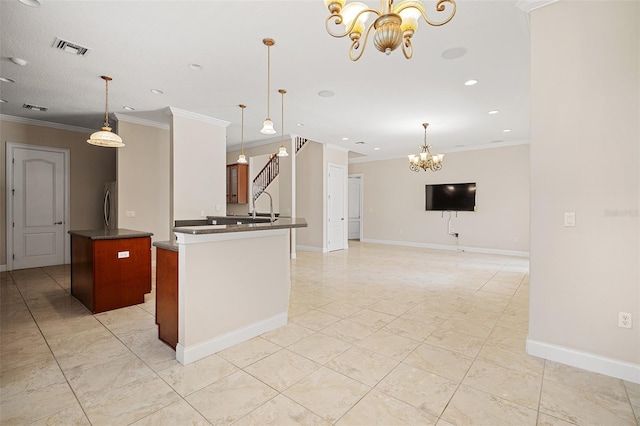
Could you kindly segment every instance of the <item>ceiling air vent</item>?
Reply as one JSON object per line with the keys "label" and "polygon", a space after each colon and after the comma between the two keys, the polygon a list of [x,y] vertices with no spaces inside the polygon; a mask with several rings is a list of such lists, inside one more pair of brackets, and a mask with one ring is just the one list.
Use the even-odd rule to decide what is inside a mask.
{"label": "ceiling air vent", "polygon": [[31,110],[44,112],[48,110],[48,107],[41,106],[30,104],[23,104],[23,108]]}
{"label": "ceiling air vent", "polygon": [[83,56],[87,54],[89,50],[89,48],[58,38],[55,39],[53,46],[54,48],[62,50],[71,53]]}

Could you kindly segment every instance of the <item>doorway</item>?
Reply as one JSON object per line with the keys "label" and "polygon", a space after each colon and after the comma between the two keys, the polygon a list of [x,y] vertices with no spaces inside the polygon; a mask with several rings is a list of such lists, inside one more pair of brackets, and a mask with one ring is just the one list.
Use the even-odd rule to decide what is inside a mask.
{"label": "doorway", "polygon": [[328,214],[327,217],[328,222],[327,231],[327,250],[332,251],[346,249],[345,210],[345,185],[346,171],[344,166],[329,164],[328,168],[327,203]]}
{"label": "doorway", "polygon": [[348,234],[348,239],[353,240],[360,240],[362,233],[362,174],[350,174],[348,178]]}
{"label": "doorway", "polygon": [[6,156],[7,208],[7,269],[12,270],[55,265],[69,263],[69,238],[67,234],[69,219],[69,150],[42,146],[21,144],[8,142]]}

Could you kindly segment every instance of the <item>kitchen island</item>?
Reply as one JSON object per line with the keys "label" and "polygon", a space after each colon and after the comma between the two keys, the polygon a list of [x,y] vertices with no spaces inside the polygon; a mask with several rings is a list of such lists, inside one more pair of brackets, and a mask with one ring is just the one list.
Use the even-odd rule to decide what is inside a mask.
{"label": "kitchen island", "polygon": [[90,310],[93,314],[142,303],[145,295],[151,291],[151,233],[125,229],[101,229],[91,230],[68,231],[71,236],[71,294]]}
{"label": "kitchen island", "polygon": [[[176,359],[183,364],[190,363],[279,327],[287,324],[290,287],[289,231],[293,228],[307,227],[305,219],[280,218],[274,222],[265,222],[222,225],[180,226],[173,229],[177,238],[176,242],[158,242],[153,244],[159,249],[174,252],[177,257],[177,300],[173,302],[177,309],[177,328]],[[161,285],[157,290],[157,300],[164,300],[157,309],[157,320],[163,318],[168,304],[162,289],[172,287]],[[157,260],[157,277],[164,276],[165,265],[159,256]],[[165,325],[164,330],[171,329],[170,325]],[[159,322],[159,330],[164,327]]]}

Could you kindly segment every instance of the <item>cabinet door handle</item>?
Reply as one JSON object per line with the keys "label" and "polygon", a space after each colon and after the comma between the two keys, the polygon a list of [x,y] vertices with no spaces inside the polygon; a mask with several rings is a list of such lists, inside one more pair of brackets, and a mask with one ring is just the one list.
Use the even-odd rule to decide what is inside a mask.
{"label": "cabinet door handle", "polygon": [[54,225],[59,225],[64,223],[61,221],[57,222],[55,222]]}

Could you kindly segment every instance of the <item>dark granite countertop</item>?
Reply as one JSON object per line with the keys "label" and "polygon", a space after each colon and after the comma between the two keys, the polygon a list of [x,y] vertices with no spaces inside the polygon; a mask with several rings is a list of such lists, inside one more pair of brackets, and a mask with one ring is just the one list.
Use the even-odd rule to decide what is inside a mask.
{"label": "dark granite countertop", "polygon": [[176,241],[160,241],[156,242],[152,242],[154,243],[152,245],[158,248],[177,252],[179,247]]}
{"label": "dark granite countertop", "polygon": [[68,231],[69,234],[88,238],[96,240],[123,239],[149,237],[154,233],[125,229],[97,229],[95,230],[74,230]]}
{"label": "dark granite countertop", "polygon": [[191,234],[194,235],[220,233],[256,231],[280,229],[300,228],[308,226],[306,220],[302,218],[279,218],[274,222],[265,222],[253,223],[218,225],[190,226],[174,227],[173,231],[177,233]]}

